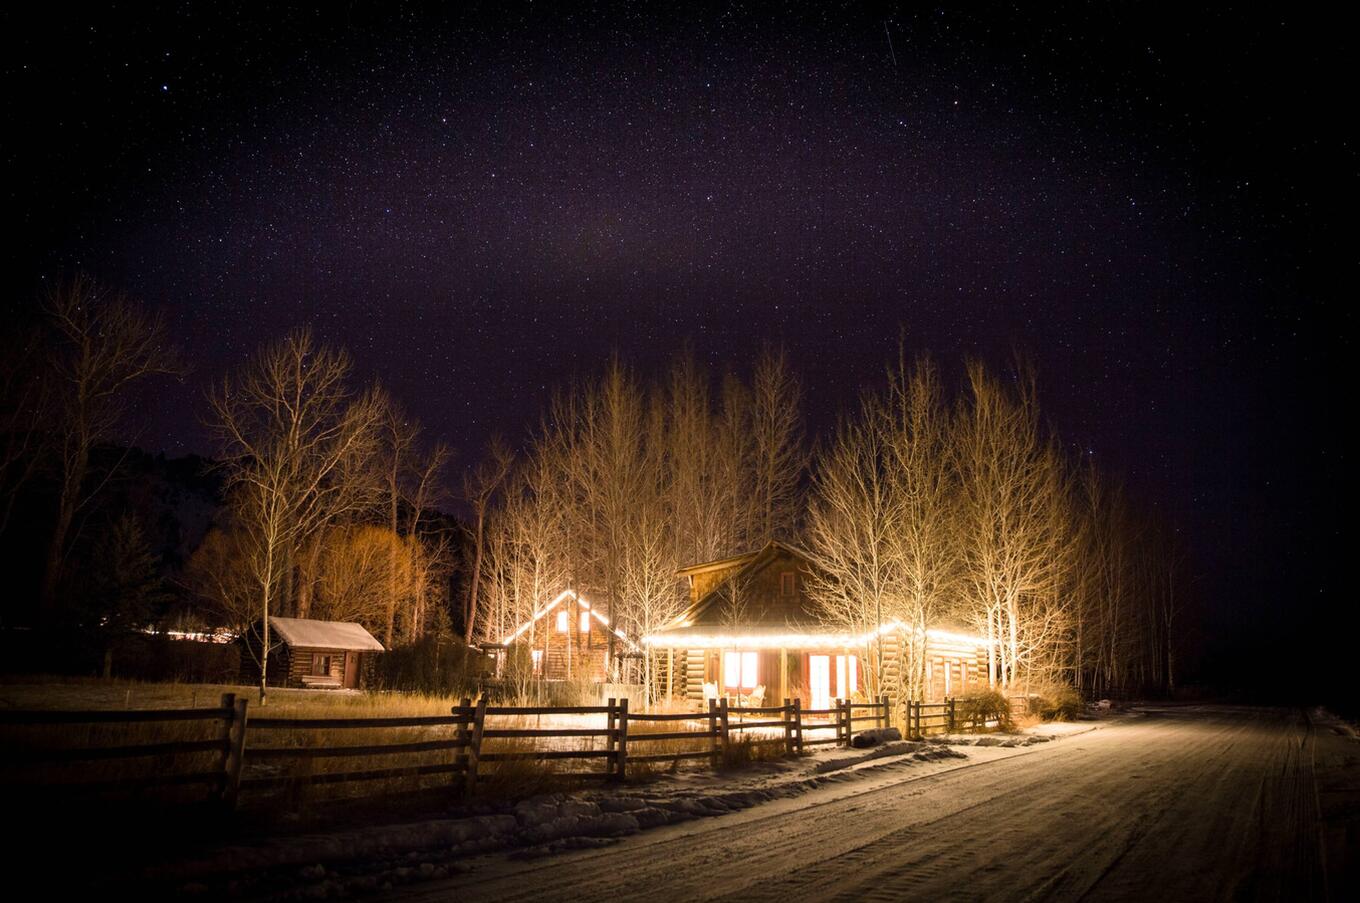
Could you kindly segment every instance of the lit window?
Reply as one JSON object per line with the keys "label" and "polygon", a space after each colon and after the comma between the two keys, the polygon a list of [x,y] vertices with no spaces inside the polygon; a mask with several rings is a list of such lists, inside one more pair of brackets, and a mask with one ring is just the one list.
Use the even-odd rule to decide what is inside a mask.
{"label": "lit window", "polygon": [[542,670],[543,650],[539,649],[531,650],[532,666],[534,675],[541,674]]}
{"label": "lit window", "polygon": [[569,631],[569,619],[568,612],[564,609],[557,613],[557,628],[558,632],[565,633]]}
{"label": "lit window", "polygon": [[580,622],[579,631],[582,633],[588,633],[591,628],[591,619],[589,611],[582,611],[580,614]]}
{"label": "lit window", "polygon": [[836,698],[847,699],[853,697],[858,688],[857,673],[857,658],[853,655],[837,655],[836,660]]}
{"label": "lit window", "polygon": [[757,653],[753,651],[742,653],[741,669],[742,681],[742,687],[748,689],[753,689],[757,684]]}
{"label": "lit window", "polygon": [[757,685],[758,677],[758,660],[756,651],[739,652],[733,651],[724,653],[724,664],[723,668],[724,686],[730,690],[744,689],[748,690],[752,689]]}
{"label": "lit window", "polygon": [[953,668],[953,661],[946,660],[943,664],[944,670],[943,674],[944,678],[944,695],[948,698],[951,694],[951,680]]}
{"label": "lit window", "polygon": [[740,674],[741,654],[737,652],[725,652],[723,666],[724,684],[727,689],[735,689],[739,687],[740,681]]}

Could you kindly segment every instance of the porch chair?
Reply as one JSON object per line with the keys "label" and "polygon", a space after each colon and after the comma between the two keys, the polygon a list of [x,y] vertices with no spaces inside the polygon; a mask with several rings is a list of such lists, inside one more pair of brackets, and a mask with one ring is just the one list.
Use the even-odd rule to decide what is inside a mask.
{"label": "porch chair", "polygon": [[718,686],[716,682],[703,682],[703,704],[706,708],[709,700],[714,700],[718,699]]}

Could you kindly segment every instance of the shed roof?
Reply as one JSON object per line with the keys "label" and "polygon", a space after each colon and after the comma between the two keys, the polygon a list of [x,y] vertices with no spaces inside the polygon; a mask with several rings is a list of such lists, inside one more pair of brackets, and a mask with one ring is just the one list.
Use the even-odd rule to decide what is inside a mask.
{"label": "shed roof", "polygon": [[280,617],[270,617],[270,625],[290,647],[314,649],[333,649],[351,651],[384,651],[384,647],[364,627],[357,623]]}

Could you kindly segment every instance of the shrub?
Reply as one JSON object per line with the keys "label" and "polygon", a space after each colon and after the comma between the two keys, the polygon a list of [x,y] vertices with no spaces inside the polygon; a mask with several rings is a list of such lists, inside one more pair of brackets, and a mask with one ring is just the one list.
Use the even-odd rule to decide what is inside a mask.
{"label": "shrub", "polygon": [[436,634],[428,634],[413,642],[373,657],[375,687],[381,689],[455,696],[477,696],[478,677],[490,668],[489,660],[464,645],[459,638]]}
{"label": "shrub", "polygon": [[1084,713],[1084,700],[1076,690],[1070,687],[1061,687],[1054,691],[1048,696],[1037,696],[1038,706],[1038,713],[1044,720],[1055,721],[1063,721],[1076,720]]}
{"label": "shrub", "polygon": [[727,769],[740,768],[755,762],[773,761],[786,757],[786,748],[782,739],[757,737],[743,731],[738,735],[729,735],[729,741],[723,748],[720,760],[720,767]]}
{"label": "shrub", "polygon": [[1011,721],[1009,701],[1001,691],[989,689],[971,691],[956,698],[955,719],[957,723],[975,723],[980,726],[985,723],[995,721],[1002,728],[1009,727]]}

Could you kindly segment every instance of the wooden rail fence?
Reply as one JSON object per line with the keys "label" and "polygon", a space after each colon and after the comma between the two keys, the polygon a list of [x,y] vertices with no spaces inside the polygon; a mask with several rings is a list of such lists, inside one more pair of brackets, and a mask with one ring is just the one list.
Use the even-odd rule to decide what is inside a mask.
{"label": "wooden rail fence", "polygon": [[[104,746],[92,745],[51,748],[6,748],[3,757],[7,765],[17,766],[19,775],[24,767],[154,759],[149,774],[106,780],[44,785],[44,791],[98,793],[113,791],[138,793],[159,788],[197,785],[206,787],[210,797],[228,805],[235,805],[245,748],[247,700],[224,693],[219,707],[182,709],[59,711],[13,710],[0,713],[0,726],[29,726],[126,725],[219,722],[216,738],[133,743]],[[207,771],[200,764],[205,754],[215,754],[217,766]],[[175,768],[176,763],[192,762],[195,768]]]}
{"label": "wooden rail fence", "polygon": [[[898,710],[906,736],[920,736],[959,729],[953,700],[934,704],[906,701],[899,710],[886,695],[864,703],[837,698],[826,708],[806,709],[798,699],[786,699],[778,706],[737,707],[724,700],[709,700],[705,711],[677,713],[631,712],[628,698],[609,699],[606,705],[527,707],[493,705],[485,698],[464,698],[445,715],[362,718],[247,717],[247,700],[226,693],[218,707],[180,710],[99,711],[0,711],[0,726],[203,721],[219,723],[212,739],[28,750],[6,753],[7,758],[40,765],[155,757],[158,765],[153,775],[131,779],[63,784],[62,789],[88,793],[195,784],[207,786],[208,798],[233,808],[240,794],[283,790],[300,803],[311,786],[441,776],[455,792],[471,793],[493,764],[517,761],[580,761],[586,769],[567,772],[574,778],[623,780],[631,766],[701,759],[716,768],[743,744],[781,747],[785,755],[797,755],[816,745],[849,745],[856,731],[893,725]],[[603,716],[604,726],[524,727],[522,720],[542,716]],[[348,733],[383,729],[383,742],[336,742],[330,732]],[[176,770],[174,763],[209,753],[217,754],[215,769]],[[320,760],[341,760],[337,770],[314,768]],[[563,741],[588,741],[579,748],[564,748]],[[418,762],[400,764],[406,757],[420,755]],[[531,741],[528,750],[511,741]]]}

